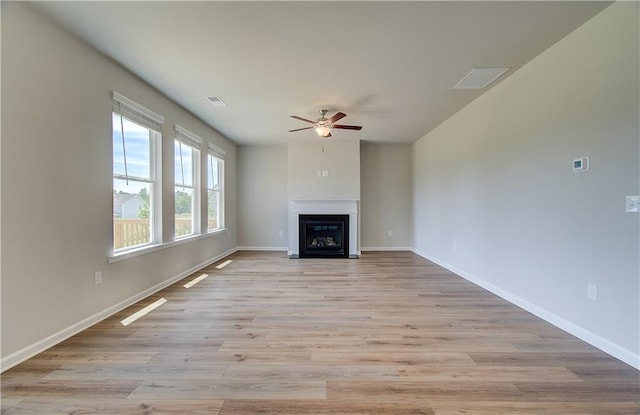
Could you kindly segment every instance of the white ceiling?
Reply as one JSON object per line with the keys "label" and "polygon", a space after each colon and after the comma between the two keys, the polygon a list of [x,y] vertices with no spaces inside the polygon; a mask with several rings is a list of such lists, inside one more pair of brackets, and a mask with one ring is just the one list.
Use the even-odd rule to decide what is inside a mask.
{"label": "white ceiling", "polygon": [[[39,10],[130,70],[236,143],[251,145],[282,143],[294,138],[315,138],[313,130],[287,133],[291,129],[309,126],[289,115],[316,119],[321,108],[348,113],[339,123],[365,126],[361,131],[339,130],[332,135],[378,142],[414,142],[481,94],[484,90],[451,90],[473,67],[505,66],[513,68],[493,84],[499,82],[603,9],[609,2],[541,1],[493,2],[476,1],[350,2],[268,2],[218,1],[182,2],[145,1],[139,2],[52,2],[34,4]],[[207,96],[219,96],[228,104],[226,108],[215,107],[206,100]]]}

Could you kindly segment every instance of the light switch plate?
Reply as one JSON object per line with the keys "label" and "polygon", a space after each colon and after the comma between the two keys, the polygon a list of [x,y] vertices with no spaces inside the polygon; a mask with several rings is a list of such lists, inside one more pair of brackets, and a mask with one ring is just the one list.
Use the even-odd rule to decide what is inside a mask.
{"label": "light switch plate", "polygon": [[640,195],[636,195],[634,196],[626,196],[626,212],[629,212],[636,213],[640,212]]}

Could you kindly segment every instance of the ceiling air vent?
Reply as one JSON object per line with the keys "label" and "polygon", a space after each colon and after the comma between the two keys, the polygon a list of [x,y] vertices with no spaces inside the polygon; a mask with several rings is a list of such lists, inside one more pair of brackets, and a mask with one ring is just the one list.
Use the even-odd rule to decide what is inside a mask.
{"label": "ceiling air vent", "polygon": [[457,84],[452,89],[482,89],[486,88],[511,68],[505,67],[498,67],[496,68],[474,68]]}
{"label": "ceiling air vent", "polygon": [[207,97],[207,100],[215,106],[222,107],[226,107],[226,103],[218,96],[209,96],[211,97]]}

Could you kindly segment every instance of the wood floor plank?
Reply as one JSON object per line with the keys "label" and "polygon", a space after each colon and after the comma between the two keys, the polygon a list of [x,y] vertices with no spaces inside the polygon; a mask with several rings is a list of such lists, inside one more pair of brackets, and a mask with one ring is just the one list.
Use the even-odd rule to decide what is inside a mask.
{"label": "wood floor plank", "polygon": [[335,363],[382,364],[424,365],[463,364],[474,363],[466,353],[452,352],[392,352],[382,353],[361,351],[339,352],[323,352],[312,352],[312,360],[319,364]]}
{"label": "wood floor plank", "polygon": [[283,365],[275,364],[247,364],[243,365],[230,365],[224,373],[223,380],[238,380],[263,379],[286,380],[348,380],[407,381],[442,382],[456,381],[467,382],[526,382],[532,379],[543,379],[547,382],[552,383],[583,382],[582,378],[564,367],[534,367],[518,368],[506,366],[478,366],[473,364],[437,365],[422,366],[404,365],[355,365],[336,364],[328,365],[300,364]]}
{"label": "wood floor plank", "polygon": [[56,380],[49,381],[41,380],[30,382],[24,381],[20,382],[11,380],[6,382],[3,379],[2,388],[2,393],[7,396],[14,397],[41,397],[45,396],[49,397],[53,400],[57,398],[68,398],[76,396],[80,396],[86,399],[125,399],[140,385],[140,381],[136,380],[99,381],[93,380],[58,381]]}
{"label": "wood floor plank", "polygon": [[118,366],[114,365],[106,367],[89,367],[85,365],[64,365],[52,371],[41,379],[48,381],[55,381],[108,380],[114,381],[121,380],[138,380],[141,382],[145,380],[161,380],[166,379],[169,375],[172,380],[180,380],[221,379],[227,368],[227,365],[210,365],[199,364],[194,366],[184,365],[164,365],[160,366],[146,365],[122,365]]}
{"label": "wood floor plank", "polygon": [[222,364],[230,364],[243,362],[252,363],[269,363],[288,364],[302,362],[306,362],[311,360],[311,354],[307,352],[277,351],[249,351],[233,350],[225,352],[195,353],[187,351],[170,351],[158,353],[149,363],[155,365],[192,365],[213,364],[217,365]]}
{"label": "wood floor plank", "polygon": [[514,384],[507,382],[452,382],[394,381],[341,381],[328,381],[327,386],[327,398],[331,400],[367,400],[374,401],[421,400],[428,401],[432,399],[459,399],[464,395],[464,399],[475,400],[518,400],[523,394]]}
{"label": "wood floor plank", "polygon": [[429,403],[421,402],[398,401],[380,402],[362,401],[310,400],[300,401],[284,400],[262,401],[242,401],[234,400],[225,402],[219,414],[224,415],[244,415],[251,414],[274,415],[368,415],[376,414],[397,415],[435,415]]}
{"label": "wood floor plank", "polygon": [[430,401],[436,415],[495,415],[499,414],[516,415],[635,415],[640,414],[640,405],[632,402],[574,402],[570,401],[558,402],[529,402],[523,401],[519,402],[509,401],[505,402],[477,401],[469,402],[463,399],[443,401],[435,400]]}
{"label": "wood floor plank", "polygon": [[272,364],[256,364],[230,365],[224,373],[223,380],[248,380],[255,379],[292,380],[323,380],[321,381],[340,379],[364,379],[387,380],[400,379],[400,373],[402,366],[365,365],[320,365],[306,363],[308,364],[292,364],[288,365]]}
{"label": "wood floor plank", "polygon": [[[429,414],[626,415],[640,414],[640,372],[475,285],[410,252],[368,252],[357,260],[315,259],[292,260],[278,252],[236,252],[228,258],[233,262],[218,271],[213,264],[2,374],[1,414],[42,415],[73,414],[202,414],[225,415],[251,414],[290,415],[378,414],[385,415]],[[162,297],[168,302],[125,328],[119,321]],[[183,283],[205,272],[210,276],[188,290]]]}
{"label": "wood floor plank", "polygon": [[120,350],[116,351],[112,350],[106,351],[93,351],[86,349],[82,349],[64,350],[65,346],[57,346],[38,355],[38,360],[44,361],[59,362],[97,366],[106,366],[114,364],[143,364],[148,362],[158,353],[158,349],[146,351],[126,351]]}
{"label": "wood floor plank", "polygon": [[181,399],[176,401],[166,400],[151,401],[130,399],[102,399],[98,401],[77,396],[77,397],[52,400],[44,398],[32,398],[26,399],[3,410],[2,415],[72,415],[89,414],[104,415],[218,415],[224,402],[220,400],[202,400],[198,401]]}
{"label": "wood floor plank", "polygon": [[297,400],[326,399],[326,381],[283,381],[271,380],[249,381],[235,381],[231,380],[221,381],[211,381],[202,379],[185,381],[181,380],[169,380],[145,381],[128,396],[133,399],[175,400],[184,399],[194,400],[211,399],[217,400],[224,399],[238,400],[257,399],[284,399]]}
{"label": "wood floor plank", "polygon": [[565,389],[564,385],[550,383],[539,380],[532,382],[519,382],[515,384],[518,389],[526,394],[527,399],[533,401],[554,401],[561,402],[569,400],[578,401],[598,402],[600,398],[596,396],[602,394],[606,395],[609,402],[617,402],[632,401],[635,399],[640,399],[640,388],[637,383],[620,381],[616,382],[584,382],[572,384],[570,388]]}
{"label": "wood floor plank", "polygon": [[[638,371],[620,362],[613,362],[611,357],[599,351],[583,352],[557,352],[549,351],[547,352],[522,352],[510,353],[488,352],[475,352],[469,353],[469,357],[478,365],[506,365],[518,367],[539,366],[557,366],[570,367],[572,366],[583,367],[587,366],[609,368],[615,372],[620,376],[633,380],[633,376],[630,376],[629,369],[634,370],[638,378]],[[593,377],[597,379],[598,375]]]}

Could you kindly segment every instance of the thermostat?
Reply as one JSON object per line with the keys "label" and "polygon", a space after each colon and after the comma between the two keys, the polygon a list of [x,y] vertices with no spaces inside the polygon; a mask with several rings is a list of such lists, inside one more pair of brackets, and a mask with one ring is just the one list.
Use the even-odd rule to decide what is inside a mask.
{"label": "thermostat", "polygon": [[574,172],[578,172],[587,171],[589,168],[589,158],[590,157],[587,156],[583,157],[577,158],[573,160],[573,170]]}

